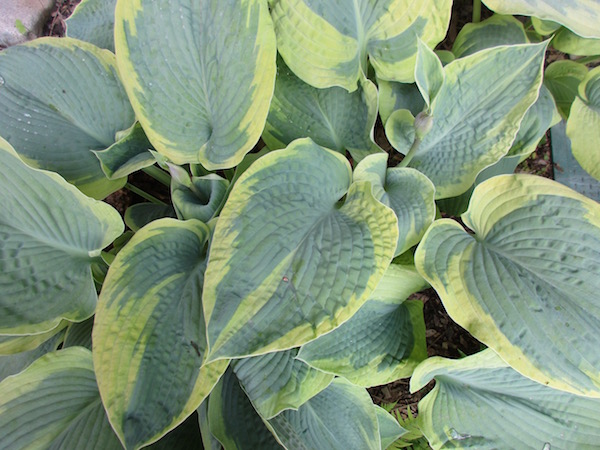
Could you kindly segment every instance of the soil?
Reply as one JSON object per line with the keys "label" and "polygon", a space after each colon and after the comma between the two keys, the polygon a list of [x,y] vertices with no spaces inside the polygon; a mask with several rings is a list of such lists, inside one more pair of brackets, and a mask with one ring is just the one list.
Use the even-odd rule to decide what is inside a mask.
{"label": "soil", "polygon": [[[482,344],[454,322],[447,314],[439,298],[433,288],[411,296],[411,298],[423,301],[428,355],[456,358],[475,353],[482,349]],[[416,393],[411,395],[409,391],[409,379],[402,379],[386,385],[368,389],[375,403],[388,404],[395,403],[402,417],[407,418],[406,410],[408,406],[415,415],[418,401],[432,388],[433,384]],[[553,178],[553,166],[548,132],[547,138],[530,157],[517,168],[517,172],[525,172]],[[437,48],[450,49],[453,41],[463,25],[471,21],[472,0],[455,0],[452,18],[447,38]],[[44,31],[44,35],[63,36],[65,31],[65,20],[81,0],[58,0]],[[143,173],[139,172],[130,177],[129,182],[151,193],[157,197],[168,201],[169,197],[168,190]],[[105,199],[123,215],[128,206],[144,200],[128,190],[124,189]],[[391,146],[385,137],[381,123],[378,119],[375,131],[376,141],[387,151],[392,152]],[[482,18],[487,18],[492,14],[483,6]],[[551,58],[558,59],[564,56],[553,54]]]}

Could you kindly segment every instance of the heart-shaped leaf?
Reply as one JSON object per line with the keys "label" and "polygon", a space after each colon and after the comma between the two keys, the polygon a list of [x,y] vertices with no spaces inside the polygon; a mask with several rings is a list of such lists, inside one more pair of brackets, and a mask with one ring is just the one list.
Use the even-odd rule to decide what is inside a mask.
{"label": "heart-shaped leaf", "polygon": [[94,200],[84,195],[57,174],[31,168],[22,162],[8,143],[0,138],[0,189],[2,196],[0,207],[0,284],[2,291],[0,298],[0,334],[22,335],[42,333],[56,328],[63,318],[74,322],[83,320],[94,314],[97,301],[97,295],[91,272],[91,266],[102,250],[123,232],[124,225],[117,211],[105,203]]}
{"label": "heart-shaped leaf", "polygon": [[600,400],[583,397],[553,389],[526,378],[510,367],[490,349],[457,361],[437,357],[431,358],[418,367],[411,380],[411,391],[417,391],[435,378],[436,382],[433,390],[419,402],[419,426],[434,449],[455,448],[537,449],[541,450],[566,449],[591,450],[597,448],[600,437],[600,420],[597,413],[600,407]]}
{"label": "heart-shaped leaf", "polygon": [[367,59],[369,59],[379,78],[405,82],[414,81],[414,70],[418,37],[430,47],[437,45],[445,36],[449,21],[452,2],[448,0],[387,0],[374,2],[370,0],[340,0],[336,1],[322,0],[290,0],[276,2],[272,11],[277,37],[278,51],[295,74],[307,83],[318,88],[340,86],[351,92],[357,89],[357,82],[367,75]]}
{"label": "heart-shaped leaf", "polygon": [[114,55],[108,51],[100,49],[88,43],[69,38],[42,38],[23,45],[11,47],[0,53],[0,133],[30,165],[56,172],[90,196],[101,199],[125,185],[125,179],[108,180],[91,150],[103,150],[115,143],[117,132],[131,127],[135,119],[134,114],[118,76]]}
{"label": "heart-shaped leaf", "polygon": [[[351,168],[343,156],[314,144],[309,138],[295,141],[285,149],[271,152],[259,159],[238,179],[218,219],[211,247],[203,296],[209,346],[209,360],[255,355],[295,347],[335,328],[352,316],[366,300],[379,281],[392,258],[398,237],[397,220],[394,212],[374,198],[369,182],[351,183]],[[345,196],[345,203],[340,207],[339,200]]]}
{"label": "heart-shaped leaf", "polygon": [[208,0],[191,3],[187,0],[159,0],[151,2],[119,0],[116,7],[115,44],[119,68],[124,77],[123,81],[139,120],[156,150],[177,164],[200,163],[209,170],[236,166],[258,141],[263,130],[274,88],[276,49],[273,27],[266,2],[262,0]]}
{"label": "heart-shaped leaf", "polygon": [[579,86],[588,73],[588,69],[585,65],[569,60],[559,60],[548,65],[544,74],[544,84],[552,94],[555,100],[559,112],[565,120],[568,118],[572,104],[577,96]]}
{"label": "heart-shaped leaf", "polygon": [[475,188],[468,211],[462,215],[463,221],[476,235],[468,234],[457,222],[447,219],[439,220],[430,227],[416,252],[415,263],[419,271],[438,292],[450,316],[478,339],[499,353],[501,357],[522,374],[544,384],[576,394],[600,397],[600,354],[596,351],[600,346],[600,306],[596,300],[600,287],[600,205],[568,188],[550,180],[530,175],[504,175],[489,179]]}
{"label": "heart-shaped leaf", "polygon": [[204,366],[206,341],[201,302],[201,293],[206,263],[206,247],[209,231],[205,225],[198,221],[181,222],[173,219],[160,219],[139,230],[130,241],[117,255],[108,272],[101,294],[93,331],[94,362],[100,391],[111,423],[126,448],[136,449],[155,441],[177,426],[196,409],[212,389],[227,367],[226,360]]}
{"label": "heart-shaped leaf", "polygon": [[379,150],[373,141],[373,130],[377,115],[377,90],[371,81],[367,80],[361,83],[359,89],[351,93],[340,87],[334,87],[326,89],[317,89],[303,82],[279,59],[278,64],[278,72],[274,95],[263,137],[269,149],[283,148],[297,138],[309,137],[317,144],[344,154],[346,150],[350,151],[354,159],[358,161],[368,154]]}
{"label": "heart-shaped leaf", "polygon": [[[423,138],[407,165],[425,174],[435,184],[437,200],[457,196],[470,188],[479,172],[497,161],[508,152],[515,138],[524,115],[537,98],[542,79],[542,65],[547,43],[494,47],[454,61],[444,68],[446,79],[431,108],[432,128]],[[394,148],[403,148],[404,138],[398,135],[393,116],[386,122],[386,133]]]}

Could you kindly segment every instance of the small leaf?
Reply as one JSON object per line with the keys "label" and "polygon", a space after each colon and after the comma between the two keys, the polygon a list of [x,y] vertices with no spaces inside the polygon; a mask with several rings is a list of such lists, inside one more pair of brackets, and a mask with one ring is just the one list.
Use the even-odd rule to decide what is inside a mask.
{"label": "small leaf", "polygon": [[444,70],[441,62],[435,53],[418,38],[418,48],[415,69],[415,81],[424,99],[428,109],[441,89],[444,82],[445,76]]}
{"label": "small leaf", "polygon": [[600,38],[595,39],[589,38],[583,38],[566,28],[562,28],[554,37],[552,40],[552,46],[559,51],[573,55],[587,56],[591,56],[600,54]]}
{"label": "small leaf", "polygon": [[567,136],[570,138],[573,155],[585,170],[596,179],[600,180],[600,68],[598,67],[589,72],[579,86],[579,96],[574,100],[567,123]]}
{"label": "small leaf", "polygon": [[168,205],[161,205],[153,203],[139,203],[130,206],[125,213],[124,219],[127,226],[135,232],[155,220],[163,218],[176,218],[176,213],[172,206]]}
{"label": "small leaf", "polygon": [[399,424],[395,418],[383,408],[373,404],[376,414],[378,420],[381,443],[381,449],[384,450],[391,446],[396,440],[406,432]]}
{"label": "small leaf", "polygon": [[544,74],[544,84],[552,94],[554,98],[560,114],[565,120],[569,117],[571,106],[577,95],[579,85],[587,75],[588,69],[585,65],[569,60],[559,60],[548,65]]}
{"label": "small leaf", "polygon": [[408,110],[413,117],[424,110],[425,104],[424,100],[416,84],[410,84],[394,82],[377,79],[379,91],[379,110],[384,126],[393,112],[397,110]]}
{"label": "small leaf", "polygon": [[172,177],[171,188],[171,194],[173,205],[178,217],[185,220],[190,219],[196,219],[206,223],[210,221],[217,213],[223,205],[228,191],[229,181],[215,174],[211,174],[200,177],[190,177],[186,174],[188,178],[184,184],[175,178],[177,177]]}

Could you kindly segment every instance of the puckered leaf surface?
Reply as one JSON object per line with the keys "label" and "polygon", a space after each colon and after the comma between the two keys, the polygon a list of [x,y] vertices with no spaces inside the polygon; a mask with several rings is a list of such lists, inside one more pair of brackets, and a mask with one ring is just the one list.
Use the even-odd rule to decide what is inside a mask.
{"label": "puckered leaf surface", "polygon": [[418,367],[411,381],[411,390],[418,390],[435,378],[435,388],[419,404],[419,426],[434,449],[449,448],[496,449],[523,449],[527,448],[543,450],[561,449],[574,449],[591,450],[597,448],[600,437],[600,421],[597,412],[600,407],[600,400],[583,397],[554,389],[526,378],[510,367],[490,349],[457,361],[436,357],[428,359]]}
{"label": "puckered leaf surface", "polygon": [[356,90],[358,81],[367,74],[367,58],[371,62],[378,76],[383,79],[405,82],[414,82],[414,70],[418,37],[430,47],[437,45],[445,36],[449,21],[452,2],[448,0],[305,0],[286,0],[275,2],[272,13],[276,29],[278,50],[294,73],[307,83],[318,88],[340,86],[350,91]]}
{"label": "puckered leaf surface", "polygon": [[468,210],[461,218],[475,234],[466,233],[457,222],[447,219],[439,220],[428,230],[415,255],[415,263],[420,272],[438,292],[450,316],[478,339],[493,349],[517,371],[541,383],[576,394],[600,398],[600,335],[596,332],[600,327],[600,305],[598,298],[600,281],[600,205],[568,188],[550,180],[530,175],[504,175],[489,179],[476,187]]}
{"label": "puckered leaf surface", "polygon": [[3,448],[10,449],[40,448],[56,450],[65,449],[122,450],[121,445],[110,425],[101,402],[95,377],[91,351],[80,347],[74,347],[44,355],[22,372],[6,379],[0,383],[0,434]]}
{"label": "puckered leaf surface", "polygon": [[[285,149],[271,152],[256,161],[236,182],[218,219],[211,247],[203,296],[209,346],[209,360],[255,355],[295,347],[337,327],[352,316],[366,300],[381,278],[393,256],[398,236],[396,216],[393,211],[374,198],[370,182],[352,183],[350,166],[343,156],[314,144],[310,139],[296,140]],[[345,196],[345,201],[341,207],[339,201]]]}
{"label": "puckered leaf surface", "polygon": [[97,300],[97,295],[91,272],[91,265],[103,249],[122,233],[124,226],[118,212],[107,204],[87,197],[55,173],[31,168],[22,162],[8,143],[0,138],[0,189],[2,196],[0,208],[0,329],[2,335],[38,334],[55,329],[63,319],[81,321],[93,315]]}
{"label": "puckered leaf surface", "polygon": [[114,55],[88,43],[69,38],[40,38],[26,44],[8,48],[0,54],[0,133],[30,165],[58,173],[88,195],[100,199],[117,190],[125,184],[125,178],[109,180],[104,174],[98,161],[91,150],[104,150],[115,143],[117,133],[132,126],[135,119],[134,114],[118,75]]}
{"label": "puckered leaf surface", "polygon": [[226,360],[204,366],[206,342],[201,300],[201,294],[206,263],[206,244],[210,230],[203,224],[196,220],[183,222],[172,219],[160,219],[139,230],[130,241],[117,255],[108,272],[101,294],[93,331],[94,364],[103,401],[112,425],[127,448],[137,448],[157,440],[179,424],[196,409],[211,390],[227,367]]}
{"label": "puckered leaf surface", "polygon": [[177,164],[200,163],[208,169],[227,168],[238,164],[259,139],[264,127],[274,86],[276,68],[275,63],[276,54],[275,37],[266,2],[259,0],[161,0],[150,2],[119,0],[116,8],[115,43],[118,64],[123,77],[123,82],[139,120],[156,150]]}

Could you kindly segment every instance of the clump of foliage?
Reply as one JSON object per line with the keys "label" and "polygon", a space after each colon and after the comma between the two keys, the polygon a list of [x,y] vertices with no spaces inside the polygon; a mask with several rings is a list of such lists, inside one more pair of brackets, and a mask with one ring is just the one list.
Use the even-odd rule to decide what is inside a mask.
{"label": "clump of foliage", "polygon": [[[0,440],[2,448],[204,448],[375,449],[403,446],[422,434],[433,448],[595,448],[600,436],[600,205],[551,179],[511,173],[562,115],[578,161],[597,178],[600,155],[600,69],[586,66],[600,54],[600,6],[588,1],[483,1],[499,15],[463,27],[451,51],[434,51],[446,34],[453,1],[205,0],[83,1],[68,22],[67,38],[42,38],[0,52],[0,311]],[[427,356],[422,304],[409,296],[432,285],[452,318],[488,348],[458,361]],[[419,414],[405,430],[386,410],[373,404],[365,388],[409,377],[414,392],[436,379],[436,386],[419,404]],[[171,187],[171,205],[147,195],[150,202],[131,206],[123,219],[102,199],[126,185],[128,176],[142,170]],[[379,115],[391,145],[405,157],[396,167],[373,140],[373,128]],[[584,58],[543,65],[549,46]],[[509,14],[532,16],[525,25]]]}

